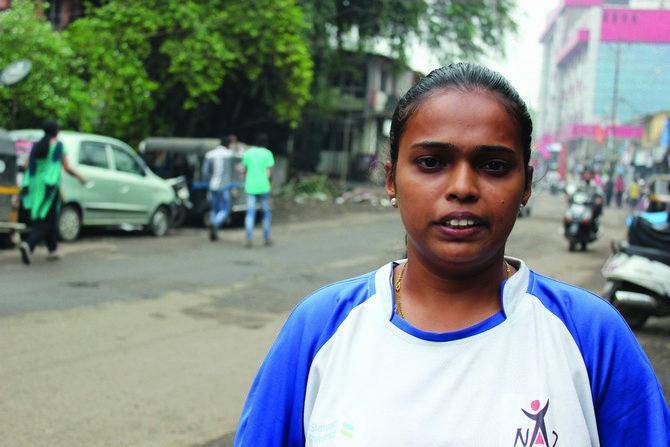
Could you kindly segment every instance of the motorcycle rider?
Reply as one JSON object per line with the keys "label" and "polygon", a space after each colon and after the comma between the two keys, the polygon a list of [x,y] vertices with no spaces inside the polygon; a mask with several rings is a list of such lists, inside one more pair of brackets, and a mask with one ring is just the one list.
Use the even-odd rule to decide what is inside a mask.
{"label": "motorcycle rider", "polygon": [[590,198],[589,202],[591,203],[592,217],[591,223],[593,232],[597,233],[599,226],[599,219],[603,212],[604,194],[601,187],[597,185],[593,182],[594,174],[593,170],[587,169],[582,173],[582,184],[577,188],[576,192],[582,192],[588,195]]}

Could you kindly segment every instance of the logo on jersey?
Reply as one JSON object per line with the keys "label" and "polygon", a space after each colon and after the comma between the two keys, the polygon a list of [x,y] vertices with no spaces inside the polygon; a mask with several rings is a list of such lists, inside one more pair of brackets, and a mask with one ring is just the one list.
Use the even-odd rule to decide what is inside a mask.
{"label": "logo on jersey", "polygon": [[558,435],[553,429],[549,435],[545,422],[545,417],[549,407],[549,400],[541,409],[541,404],[539,400],[533,400],[530,404],[530,411],[521,407],[521,411],[532,421],[529,427],[521,428],[517,428],[514,444],[514,447],[533,447],[537,446],[556,447],[558,440]]}

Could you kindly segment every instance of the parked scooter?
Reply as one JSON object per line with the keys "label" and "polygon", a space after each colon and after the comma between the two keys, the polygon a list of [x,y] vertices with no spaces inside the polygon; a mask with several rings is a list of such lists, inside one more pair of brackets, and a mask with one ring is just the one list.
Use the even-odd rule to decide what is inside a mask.
{"label": "parked scooter", "polygon": [[574,251],[579,244],[582,251],[586,250],[588,244],[595,241],[599,237],[600,231],[599,216],[602,211],[602,196],[579,189],[569,196],[569,206],[564,216],[564,235],[568,241],[570,251]]}
{"label": "parked scooter", "polygon": [[667,222],[663,225],[655,225],[640,217],[633,217],[628,232],[628,242],[612,242],[612,254],[601,271],[607,281],[603,296],[618,308],[632,329],[641,328],[650,316],[670,316],[670,227]]}
{"label": "parked scooter", "polygon": [[190,194],[188,186],[188,182],[185,176],[179,176],[177,177],[165,179],[171,185],[175,192],[176,200],[176,207],[174,215],[172,219],[172,227],[176,228],[182,225],[188,215],[192,210],[194,206],[190,199]]}

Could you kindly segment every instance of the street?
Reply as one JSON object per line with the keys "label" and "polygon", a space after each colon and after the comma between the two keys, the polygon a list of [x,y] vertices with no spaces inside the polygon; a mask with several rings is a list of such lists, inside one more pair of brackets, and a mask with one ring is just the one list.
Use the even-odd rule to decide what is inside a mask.
{"label": "street", "polygon": [[[217,244],[209,242],[205,228],[174,229],[170,235],[159,239],[139,233],[97,231],[76,242],[62,245],[63,260],[47,263],[44,248],[37,248],[31,267],[21,265],[17,250],[0,250],[0,416],[0,445],[61,446],[199,446],[230,445],[248,388],[261,361],[291,309],[307,294],[325,284],[369,271],[391,260],[403,257],[404,236],[397,212],[391,208],[383,211],[332,212],[307,219],[285,219],[273,227],[274,247],[264,247],[257,238],[254,249],[243,248],[243,228],[224,229]],[[509,255],[523,258],[533,270],[599,292],[604,284],[600,269],[610,253],[609,241],[625,237],[625,210],[605,209],[604,236],[584,252],[569,252],[560,230],[564,204],[560,197],[539,193],[532,199],[532,216],[518,220],[507,249]],[[670,397],[670,321],[653,318],[636,334],[653,364],[665,390],[666,400]]]}

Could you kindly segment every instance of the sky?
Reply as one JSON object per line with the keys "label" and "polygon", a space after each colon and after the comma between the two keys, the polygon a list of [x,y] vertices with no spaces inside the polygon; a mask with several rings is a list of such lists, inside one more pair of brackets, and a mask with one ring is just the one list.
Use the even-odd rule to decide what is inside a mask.
{"label": "sky", "polygon": [[[506,56],[503,61],[492,58],[481,60],[486,65],[498,71],[506,77],[519,92],[521,96],[531,109],[536,109],[539,101],[539,90],[541,70],[542,50],[539,37],[545,26],[549,13],[559,4],[559,0],[517,0],[518,5],[515,17],[518,24],[518,31],[516,35],[508,38],[506,44]],[[421,48],[414,52],[414,56],[410,62],[412,68],[427,73],[438,66],[438,62],[432,59],[428,50]]]}

